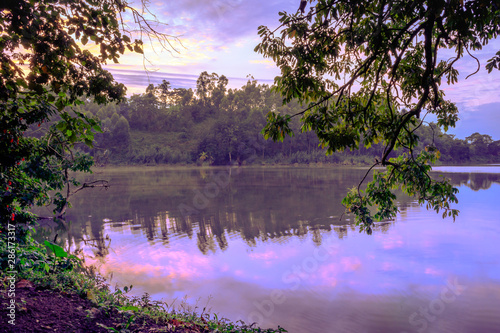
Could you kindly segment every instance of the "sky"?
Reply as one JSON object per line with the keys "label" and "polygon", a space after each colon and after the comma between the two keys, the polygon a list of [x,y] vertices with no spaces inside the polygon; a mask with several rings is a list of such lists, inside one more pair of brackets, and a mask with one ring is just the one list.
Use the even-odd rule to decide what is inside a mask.
{"label": "sky", "polygon": [[[157,25],[156,28],[178,38],[180,43],[172,40],[173,46],[179,52],[162,50],[155,42],[151,43],[145,42],[145,60],[141,55],[128,53],[121,57],[120,64],[106,65],[117,81],[124,83],[128,89],[128,94],[143,93],[150,82],[156,85],[165,79],[171,83],[172,87],[195,88],[196,79],[202,71],[228,76],[230,88],[239,88],[247,82],[247,75],[251,75],[261,83],[271,84],[280,73],[272,61],[253,51],[260,40],[256,30],[261,24],[275,29],[279,24],[279,11],[295,12],[298,8],[299,0],[290,1],[278,0],[183,0],[177,1],[151,0],[149,7],[151,11],[163,25]],[[476,71],[477,65],[476,61],[468,56],[456,64],[460,74],[458,84],[444,88],[446,96],[458,106],[460,119],[455,128],[447,131],[462,139],[475,132],[491,135],[494,140],[500,140],[500,71],[495,71],[490,74],[483,68],[487,60],[500,50],[500,39],[491,41],[482,51],[472,53],[481,61],[482,67],[479,73],[466,79],[468,75]]]}

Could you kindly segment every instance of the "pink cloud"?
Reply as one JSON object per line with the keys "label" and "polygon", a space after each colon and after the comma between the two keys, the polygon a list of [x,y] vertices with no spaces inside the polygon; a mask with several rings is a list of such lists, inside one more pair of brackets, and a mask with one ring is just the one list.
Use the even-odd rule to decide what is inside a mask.
{"label": "pink cloud", "polygon": [[341,270],[340,269],[338,264],[336,263],[329,263],[331,264],[324,265],[319,268],[316,278],[317,279],[319,284],[323,285],[336,286],[338,282],[337,276],[338,276]]}
{"label": "pink cloud", "polygon": [[441,275],[441,271],[438,270],[434,268],[430,267],[429,267],[425,269],[425,274],[430,275],[437,276]]}
{"label": "pink cloud", "polygon": [[276,259],[278,258],[277,254],[273,251],[267,251],[265,252],[258,253],[252,252],[250,255],[249,253],[249,257],[252,259],[259,260],[265,260]]}
{"label": "pink cloud", "polygon": [[392,236],[385,235],[381,235],[384,237],[379,237],[377,238],[381,239],[383,249],[389,250],[390,249],[398,248],[403,247],[404,243],[401,236],[397,235],[390,235]]}
{"label": "pink cloud", "polygon": [[381,269],[384,271],[393,271],[397,269],[397,267],[394,263],[388,262],[383,262],[382,265]]}
{"label": "pink cloud", "polygon": [[358,270],[361,266],[361,260],[357,257],[344,257],[342,258],[341,259],[341,263],[345,272],[354,271]]}

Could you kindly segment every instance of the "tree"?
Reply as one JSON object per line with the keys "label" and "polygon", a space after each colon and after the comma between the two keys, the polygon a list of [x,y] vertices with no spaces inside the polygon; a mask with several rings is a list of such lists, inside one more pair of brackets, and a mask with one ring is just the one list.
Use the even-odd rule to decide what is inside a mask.
{"label": "tree", "polygon": [[196,93],[198,97],[201,102],[201,104],[205,106],[210,95],[209,95],[212,78],[212,76],[205,71],[200,74],[200,75],[197,80],[196,85]]}
{"label": "tree", "polygon": [[[393,218],[396,214],[395,197],[390,190],[398,187],[436,211],[444,211],[443,216],[456,216],[458,211],[449,207],[451,203],[457,202],[456,191],[446,180],[435,181],[429,176],[430,166],[439,156],[439,151],[431,144],[417,154],[414,150],[420,140],[414,131],[422,124],[426,114],[431,113],[437,117],[437,125],[446,130],[454,125],[458,118],[457,106],[445,98],[441,86],[444,79],[450,84],[457,83],[458,77],[457,62],[467,54],[479,62],[471,53],[498,36],[500,29],[500,7],[496,1],[482,0],[422,0],[418,1],[370,0],[308,0],[312,5],[307,13],[280,13],[280,25],[275,31],[261,25],[259,32],[262,40],[255,50],[273,59],[281,70],[281,76],[275,79],[276,88],[287,103],[296,98],[306,107],[294,116],[301,116],[303,131],[313,130],[329,154],[337,150],[356,149],[382,142],[386,149],[373,165],[386,167],[384,172],[375,172],[373,179],[364,191],[359,186],[351,191],[343,201],[348,211],[354,214],[361,229],[369,231],[374,219]],[[278,141],[291,132],[289,122],[292,117],[270,112],[268,116],[268,123],[263,132],[266,136]],[[500,51],[485,65],[489,72],[500,66]],[[394,159],[389,156],[397,148],[401,154]],[[369,210],[373,205],[378,209],[374,216]],[[449,53],[455,55],[446,61]]]}
{"label": "tree", "polygon": [[[69,176],[70,171],[89,171],[93,161],[88,155],[75,153],[73,148],[79,141],[91,146],[94,138],[94,131],[100,132],[99,121],[71,107],[90,99],[100,103],[119,101],[124,97],[125,87],[114,80],[110,73],[101,68],[108,61],[118,62],[119,57],[127,50],[142,53],[142,41],[138,39],[132,40],[133,32],[138,30],[165,43],[169,41],[170,36],[153,30],[150,23],[142,14],[122,0],[96,1],[43,0],[39,1],[17,0],[7,0],[0,3],[0,209],[1,228],[6,228],[6,223],[28,223],[36,221],[36,217],[25,210],[33,205],[55,203],[57,216],[62,215],[67,205],[67,197],[71,195],[70,184],[81,186],[74,191],[96,184],[79,184]],[[99,54],[95,55],[81,47],[90,42],[99,47]],[[127,19],[121,15],[130,15],[137,26],[131,28],[126,26]],[[28,136],[28,130],[35,128],[39,133],[35,136]],[[51,198],[49,194],[51,190],[59,191]],[[51,122],[50,126],[40,126],[46,122]]]}
{"label": "tree", "polygon": [[487,157],[488,153],[488,147],[493,141],[492,137],[489,135],[483,135],[476,132],[471,135],[465,138],[466,141],[471,144],[471,146],[473,154],[479,157]]}
{"label": "tree", "polygon": [[130,127],[128,121],[122,116],[120,116],[114,127],[112,132],[113,148],[117,154],[121,154],[125,155],[127,152],[130,140]]}
{"label": "tree", "polygon": [[[220,106],[221,102],[224,97],[226,93],[226,87],[228,83],[228,80],[226,76],[222,75],[217,79],[217,86],[213,88],[212,97],[211,95],[212,102],[217,110]],[[213,73],[212,75],[218,75],[214,73]]]}
{"label": "tree", "polygon": [[219,77],[217,73],[207,74],[209,73],[205,71],[200,74],[197,80],[196,85],[196,93],[202,105],[205,106],[214,101],[209,100],[213,97],[214,91],[218,90],[225,94],[225,88],[228,82],[227,78],[224,76]]}
{"label": "tree", "polygon": [[193,98],[194,94],[193,90],[191,88],[187,89],[183,88],[174,88],[173,92],[172,93],[172,100],[174,105],[186,106],[190,104]]}
{"label": "tree", "polygon": [[155,89],[155,94],[159,101],[160,101],[160,105],[164,108],[166,108],[169,103],[169,98],[171,94],[170,90],[171,86],[170,82],[162,79],[162,83],[156,86]]}
{"label": "tree", "polygon": [[498,157],[500,154],[500,140],[499,140],[491,143],[488,148],[489,148],[490,152],[493,156]]}
{"label": "tree", "polygon": [[130,114],[130,122],[133,127],[143,130],[149,130],[153,128],[157,125],[156,119],[158,115],[158,103],[156,98],[154,94],[146,89],[146,94],[133,94],[128,101],[129,110]]}

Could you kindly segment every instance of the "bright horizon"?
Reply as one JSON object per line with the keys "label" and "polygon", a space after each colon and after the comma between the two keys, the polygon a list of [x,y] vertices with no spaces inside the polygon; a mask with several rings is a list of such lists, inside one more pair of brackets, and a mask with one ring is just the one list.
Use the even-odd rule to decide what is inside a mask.
{"label": "bright horizon", "polygon": [[[109,64],[105,66],[113,75],[117,81],[125,84],[129,96],[135,93],[144,93],[148,84],[158,84],[164,79],[170,82],[173,88],[195,88],[196,80],[202,71],[228,76],[230,88],[239,88],[246,83],[248,75],[252,75],[258,82],[271,85],[280,72],[271,59],[264,58],[252,50],[260,41],[257,31],[258,26],[265,25],[271,28],[279,27],[278,11],[294,12],[298,9],[299,1],[276,0],[272,1],[215,0],[210,2],[199,0],[189,0],[174,2],[158,0],[151,2],[150,9],[165,26],[158,25],[157,29],[179,38],[182,44],[173,43],[180,53],[163,51],[146,41],[144,46],[146,62],[140,54],[127,53],[120,58],[120,64]],[[495,141],[500,139],[500,72],[496,69],[489,75],[484,68],[488,59],[500,50],[500,39],[492,41],[480,51],[472,53],[481,61],[481,70],[466,80],[467,76],[477,70],[477,63],[473,58],[466,56],[456,65],[460,73],[458,84],[447,87],[443,85],[446,96],[458,105],[460,119],[456,127],[449,130],[448,134],[453,134],[462,139],[475,132],[491,135]]]}

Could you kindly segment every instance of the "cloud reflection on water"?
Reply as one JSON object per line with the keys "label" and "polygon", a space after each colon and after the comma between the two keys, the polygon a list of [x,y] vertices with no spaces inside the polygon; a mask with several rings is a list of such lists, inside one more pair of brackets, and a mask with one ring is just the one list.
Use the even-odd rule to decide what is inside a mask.
{"label": "cloud reflection on water", "polygon": [[[468,289],[456,302],[448,304],[441,316],[429,324],[430,331],[470,332],[472,328],[490,329],[500,322],[488,309],[498,309],[500,305],[500,260],[498,254],[498,244],[500,240],[500,208],[497,203],[500,192],[498,174],[471,174],[467,173],[444,173],[460,185],[459,204],[460,214],[455,223],[408,201],[395,222],[380,224],[371,236],[360,234],[350,225],[332,225],[329,231],[302,224],[303,232],[298,233],[293,214],[286,214],[275,201],[273,216],[290,220],[275,226],[276,237],[271,237],[266,225],[264,213],[252,227],[258,232],[248,233],[247,225],[239,226],[242,221],[248,224],[247,213],[262,207],[263,201],[248,201],[254,194],[249,186],[256,178],[233,179],[231,195],[212,202],[218,209],[208,209],[206,223],[200,225],[194,217],[188,234],[176,216],[164,211],[148,221],[147,216],[117,224],[113,221],[101,224],[100,235],[108,234],[112,240],[110,251],[101,259],[103,272],[113,273],[114,281],[124,285],[134,284],[133,293],[149,292],[154,298],[170,302],[187,294],[192,305],[200,298],[201,304],[211,296],[210,307],[231,318],[248,320],[251,314],[260,314],[266,327],[283,323],[292,332],[302,332],[306,326],[309,332],[324,332],[335,326],[337,332],[359,332],[369,327],[375,331],[386,332],[416,331],[407,321],[410,315],[436,298],[449,280],[457,279]],[[286,299],[282,304],[274,304],[272,314],[266,315],[263,307],[274,290],[282,291]],[[213,242],[212,250],[204,252],[200,249],[200,232]],[[220,208],[233,209],[231,220],[221,219]],[[285,186],[272,171],[273,187]],[[224,247],[216,246],[217,238],[226,240]],[[316,176],[307,174],[304,179],[310,183]],[[313,220],[313,213],[303,212],[312,215],[307,219],[301,216],[299,221]],[[218,225],[211,225],[214,216],[218,217]],[[479,183],[488,190],[476,191]],[[147,192],[140,192],[143,200],[149,197]],[[229,197],[232,201],[232,208],[227,205]],[[245,187],[246,191],[240,191],[237,185]],[[238,205],[239,199],[248,205]],[[244,238],[250,234],[253,242]],[[439,173],[450,172],[443,168]],[[333,183],[326,182],[325,189]]]}

